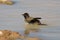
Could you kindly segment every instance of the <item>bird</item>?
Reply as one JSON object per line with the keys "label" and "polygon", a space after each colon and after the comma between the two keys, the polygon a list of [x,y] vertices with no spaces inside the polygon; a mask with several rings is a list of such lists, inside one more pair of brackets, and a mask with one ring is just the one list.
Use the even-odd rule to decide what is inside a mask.
{"label": "bird", "polygon": [[41,25],[41,23],[39,19],[43,19],[40,17],[34,17],[36,18],[30,17],[31,16],[27,13],[22,14],[24,17],[25,18],[25,22],[26,22],[30,24],[34,24]]}
{"label": "bird", "polygon": [[38,20],[43,18],[39,17],[32,17],[28,14],[30,13],[25,13],[23,14],[22,14],[24,18],[25,24],[25,34],[27,34],[27,36],[30,32],[31,31],[38,31],[39,30],[39,26],[42,25],[46,25],[44,24],[42,24],[40,20]]}

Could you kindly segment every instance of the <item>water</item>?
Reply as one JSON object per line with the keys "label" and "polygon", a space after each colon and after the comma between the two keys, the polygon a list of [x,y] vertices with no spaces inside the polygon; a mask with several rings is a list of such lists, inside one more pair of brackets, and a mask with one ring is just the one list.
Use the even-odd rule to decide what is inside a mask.
{"label": "water", "polygon": [[14,5],[6,5],[0,4],[0,31],[2,28],[2,30],[6,29],[16,31],[21,33],[22,35],[24,31],[24,19],[22,15],[23,13],[28,12],[31,16],[36,17],[42,17],[42,18],[41,22],[44,23],[45,23],[49,26],[39,26],[41,27],[39,32],[35,33],[32,32],[29,36],[35,36],[43,39],[44,40],[60,40],[60,0],[12,0],[16,2]]}

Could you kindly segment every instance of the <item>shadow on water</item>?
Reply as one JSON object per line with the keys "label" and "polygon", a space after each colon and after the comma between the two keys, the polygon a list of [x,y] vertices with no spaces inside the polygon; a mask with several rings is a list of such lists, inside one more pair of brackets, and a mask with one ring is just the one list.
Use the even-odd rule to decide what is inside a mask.
{"label": "shadow on water", "polygon": [[28,30],[30,29],[25,29],[24,34],[25,37],[29,37],[30,32],[31,33],[35,33],[36,31],[36,33],[40,31],[39,29],[32,29]]}
{"label": "shadow on water", "polygon": [[36,31],[36,33],[41,31],[40,28],[40,26],[47,26],[47,24],[37,25],[27,24],[25,29],[24,32],[24,36],[27,37],[28,37],[30,33],[35,33]]}

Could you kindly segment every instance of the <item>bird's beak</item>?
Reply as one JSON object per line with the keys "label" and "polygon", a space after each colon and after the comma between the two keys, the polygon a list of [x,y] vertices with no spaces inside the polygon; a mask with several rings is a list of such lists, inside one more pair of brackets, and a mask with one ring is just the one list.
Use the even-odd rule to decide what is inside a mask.
{"label": "bird's beak", "polygon": [[41,17],[38,19],[43,19]]}

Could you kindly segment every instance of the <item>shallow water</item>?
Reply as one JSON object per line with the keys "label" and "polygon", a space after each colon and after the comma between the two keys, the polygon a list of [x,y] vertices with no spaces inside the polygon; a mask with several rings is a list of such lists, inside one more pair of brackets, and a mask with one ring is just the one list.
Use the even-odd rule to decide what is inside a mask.
{"label": "shallow water", "polygon": [[39,32],[35,33],[34,32],[30,33],[30,35],[29,36],[42,38],[44,40],[60,40],[60,0],[16,0],[18,1],[14,0],[13,1],[17,2],[13,5],[6,5],[0,4],[0,31],[2,28],[2,30],[6,29],[16,31],[21,33],[22,35],[24,32],[24,19],[22,15],[23,13],[28,12],[31,16],[36,17],[42,17],[41,22],[46,24],[49,26],[39,26],[41,27]]}

